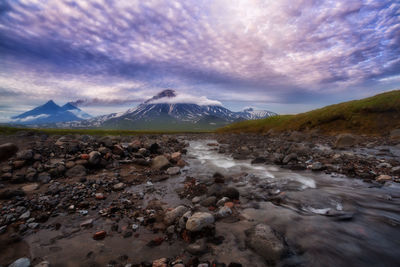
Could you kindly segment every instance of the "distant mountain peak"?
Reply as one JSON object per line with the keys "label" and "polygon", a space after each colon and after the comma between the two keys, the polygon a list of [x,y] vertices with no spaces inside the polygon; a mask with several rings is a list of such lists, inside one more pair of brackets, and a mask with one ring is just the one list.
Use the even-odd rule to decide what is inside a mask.
{"label": "distant mountain peak", "polygon": [[254,108],[250,107],[243,109],[244,112],[247,112],[254,111]]}
{"label": "distant mountain peak", "polygon": [[172,89],[167,89],[160,92],[156,95],[144,102],[145,104],[152,102],[152,101],[164,98],[172,98],[177,96],[176,91]]}

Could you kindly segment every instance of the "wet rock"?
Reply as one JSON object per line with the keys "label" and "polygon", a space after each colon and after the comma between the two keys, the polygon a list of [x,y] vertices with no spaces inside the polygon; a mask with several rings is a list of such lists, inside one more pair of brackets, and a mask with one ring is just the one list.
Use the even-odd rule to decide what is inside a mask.
{"label": "wet rock", "polygon": [[205,227],[211,226],[214,222],[214,217],[212,214],[205,212],[196,212],[190,217],[186,223],[186,229],[193,232],[199,231],[203,229]]}
{"label": "wet rock", "polygon": [[247,237],[246,241],[247,245],[263,258],[268,261],[275,262],[279,260],[284,251],[284,245],[282,241],[277,236],[273,230],[266,224],[258,224],[247,232]]}
{"label": "wet rock", "polygon": [[39,227],[39,224],[34,222],[33,223],[29,223],[27,226],[31,229],[35,229]]}
{"label": "wet rock", "polygon": [[101,153],[97,151],[93,151],[89,153],[88,163],[93,166],[94,166],[98,165],[101,161]]}
{"label": "wet rock", "polygon": [[224,197],[219,200],[218,201],[216,204],[217,207],[224,206],[225,203],[229,201],[229,198],[228,197]]}
{"label": "wet rock", "polygon": [[354,135],[350,134],[341,134],[336,137],[335,147],[339,149],[348,148],[354,146],[356,143],[356,138]]}
{"label": "wet rock", "polygon": [[166,169],[170,164],[169,160],[164,156],[160,155],[155,157],[152,162],[152,168],[155,169],[159,170]]}
{"label": "wet rock", "polygon": [[171,167],[167,169],[167,174],[170,175],[176,175],[180,173],[180,167]]}
{"label": "wet rock", "polygon": [[254,159],[251,161],[251,164],[259,164],[264,163],[268,160],[264,157],[258,157]]}
{"label": "wet rock", "polygon": [[94,240],[100,240],[105,238],[107,234],[106,235],[106,231],[102,230],[103,231],[99,231],[94,234],[93,237]]}
{"label": "wet rock", "polygon": [[86,175],[86,168],[84,166],[80,165],[77,165],[73,167],[72,168],[67,170],[65,174],[66,176],[70,178],[75,177],[81,177]]}
{"label": "wet rock", "polygon": [[25,193],[34,191],[38,189],[39,187],[40,186],[36,183],[31,184],[27,185],[26,185],[22,187],[22,189]]}
{"label": "wet rock", "polygon": [[160,237],[158,237],[150,241],[146,244],[149,247],[153,247],[158,246],[162,244],[164,240],[164,238]]}
{"label": "wet rock", "polygon": [[18,149],[18,148],[15,144],[11,143],[6,143],[1,145],[0,146],[0,162],[6,160],[11,157],[15,155],[17,153]]}
{"label": "wet rock", "polygon": [[200,202],[201,205],[205,207],[207,207],[215,205],[215,204],[217,200],[218,199],[214,196],[209,196],[211,197],[208,197]]}
{"label": "wet rock", "polygon": [[14,262],[7,267],[30,267],[31,265],[31,263],[29,259],[27,258],[20,258],[18,259]]}
{"label": "wet rock", "polygon": [[231,187],[227,187],[223,189],[221,193],[221,196],[226,197],[230,198],[228,199],[232,199],[236,200],[239,199],[240,194],[238,190],[235,188]]}
{"label": "wet rock", "polygon": [[232,212],[231,208],[227,207],[228,206],[224,206],[220,208],[217,213],[217,217],[220,218],[224,218],[229,216],[233,213]]}
{"label": "wet rock", "polygon": [[217,183],[223,183],[225,182],[225,178],[221,173],[217,172],[213,174],[214,182]]}
{"label": "wet rock", "polygon": [[187,212],[188,208],[184,206],[179,206],[174,209],[165,213],[164,222],[167,224],[165,225],[170,225],[174,223],[176,220],[182,216]]}
{"label": "wet rock", "polygon": [[376,179],[377,182],[382,182],[391,181],[392,179],[392,177],[388,175],[379,175]]}
{"label": "wet rock", "polygon": [[316,162],[312,164],[311,169],[313,171],[321,171],[325,169],[325,167],[322,163],[318,162]]}
{"label": "wet rock", "polygon": [[187,246],[186,250],[190,253],[194,255],[201,255],[207,252],[207,248],[206,239],[202,238],[197,240],[193,243]]}

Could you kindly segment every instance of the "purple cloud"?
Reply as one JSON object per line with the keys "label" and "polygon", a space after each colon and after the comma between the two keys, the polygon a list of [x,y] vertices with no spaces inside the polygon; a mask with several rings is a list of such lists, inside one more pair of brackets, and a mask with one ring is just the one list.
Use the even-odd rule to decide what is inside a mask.
{"label": "purple cloud", "polygon": [[199,96],[206,95],[221,101],[241,101],[245,99],[262,99],[266,102],[290,102],[302,93],[306,96],[346,91],[349,87],[369,90],[400,74],[400,3],[393,1],[344,0],[328,1],[298,0],[264,1],[260,0],[240,1],[219,0],[215,1],[116,1],[96,0],[84,1],[62,0],[58,1],[10,0],[0,3],[0,87],[20,95],[34,95],[40,99],[55,96],[71,99],[108,99],[125,103],[137,98],[144,99],[161,89],[172,87],[185,93]]}

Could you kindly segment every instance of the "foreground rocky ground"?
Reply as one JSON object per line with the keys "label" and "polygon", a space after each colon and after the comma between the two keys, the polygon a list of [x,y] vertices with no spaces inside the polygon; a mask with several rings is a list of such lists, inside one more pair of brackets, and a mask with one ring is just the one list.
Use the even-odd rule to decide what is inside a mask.
{"label": "foreground rocky ground", "polygon": [[[252,164],[275,165],[292,170],[309,170],[363,179],[378,187],[388,183],[398,183],[400,172],[400,140],[396,134],[386,137],[363,137],[348,135],[332,137],[294,132],[277,135],[201,135],[171,136],[165,135],[113,137],[83,136],[49,136],[42,134],[23,132],[13,136],[1,136],[0,141],[1,176],[0,189],[0,266],[202,266],[259,266],[258,261],[265,265],[303,266],[303,262],[290,257],[302,252],[278,231],[265,223],[252,223],[241,214],[241,209],[247,205],[242,202],[242,193],[229,182],[231,178],[216,172],[205,180],[184,174],[191,168],[186,155],[189,140],[204,139],[216,139],[218,143],[212,142],[207,144],[222,154],[228,154],[239,160],[252,159]],[[245,243],[229,251],[219,249],[230,242],[228,232],[235,230],[234,222],[243,222],[247,229],[238,231],[244,235]],[[282,194],[272,194],[262,198],[278,205],[282,200]],[[157,184],[173,187],[170,191],[158,192]],[[341,212],[338,220],[349,220],[353,216]],[[224,229],[216,229],[216,222],[222,222],[223,227],[233,227]],[[254,265],[246,258],[254,258]]]}

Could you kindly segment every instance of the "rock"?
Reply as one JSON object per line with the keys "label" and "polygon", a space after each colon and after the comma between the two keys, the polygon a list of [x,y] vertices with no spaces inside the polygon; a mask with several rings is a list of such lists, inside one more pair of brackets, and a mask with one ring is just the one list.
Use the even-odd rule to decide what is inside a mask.
{"label": "rock", "polygon": [[23,150],[17,153],[16,158],[19,160],[29,160],[33,158],[34,154],[32,150],[28,149],[29,150]]}
{"label": "rock", "polygon": [[166,169],[170,164],[169,160],[164,156],[160,155],[155,157],[152,162],[152,168],[155,169],[159,170]]}
{"label": "rock", "polygon": [[220,208],[217,213],[217,217],[222,218],[224,218],[229,216],[233,213],[232,212],[231,208],[227,207],[228,206],[224,206]]}
{"label": "rock", "polygon": [[376,179],[377,182],[382,182],[391,181],[392,179],[392,177],[388,175],[379,175]]}
{"label": "rock", "polygon": [[47,261],[43,261],[39,263],[34,266],[35,267],[50,267],[51,266],[49,262]]}
{"label": "rock", "polygon": [[182,230],[183,229],[186,227],[186,224],[189,218],[191,217],[192,213],[191,211],[187,211],[179,220],[179,226]]}
{"label": "rock", "polygon": [[49,174],[47,173],[41,173],[38,175],[38,179],[37,180],[42,183],[45,184],[49,182],[50,182],[51,178]]}
{"label": "rock", "polygon": [[113,154],[120,155],[120,156],[124,155],[124,149],[119,145],[114,145],[113,148]]}
{"label": "rock", "polygon": [[325,167],[322,163],[318,162],[316,162],[312,164],[311,169],[313,171],[321,171],[325,169]]}
{"label": "rock", "polygon": [[216,205],[217,207],[221,206],[225,206],[223,205],[230,200],[228,199],[230,198],[224,197],[219,200],[218,201]]}
{"label": "rock", "polygon": [[34,183],[32,184],[26,185],[22,187],[22,189],[25,193],[30,192],[31,192],[38,189],[39,187],[40,186],[36,183]]}
{"label": "rock", "polygon": [[297,154],[295,153],[291,153],[287,155],[283,158],[282,163],[286,165],[287,164],[291,161],[293,161],[297,160]]}
{"label": "rock", "polygon": [[240,195],[239,191],[235,188],[231,187],[227,187],[223,189],[221,193],[221,196],[226,197],[228,197],[230,199],[238,200]]}
{"label": "rock", "polygon": [[217,200],[218,199],[214,196],[209,196],[211,197],[208,197],[200,202],[201,205],[205,207],[207,207],[215,205],[215,204]]}
{"label": "rock", "polygon": [[29,228],[34,229],[38,228],[39,224],[34,222],[33,223],[29,223],[28,226]]}
{"label": "rock", "polygon": [[167,260],[166,258],[162,258],[160,259],[154,260],[152,263],[152,267],[167,267]]}
{"label": "rock", "polygon": [[94,166],[98,165],[101,161],[101,153],[97,151],[93,151],[89,153],[89,156],[88,161],[90,165]]}
{"label": "rock", "polygon": [[391,170],[391,172],[395,175],[400,175],[400,166],[395,166],[397,167],[393,167]]}
{"label": "rock", "polygon": [[202,239],[197,240],[193,243],[187,246],[186,250],[190,253],[194,255],[201,255],[207,252],[207,246],[206,241],[203,237]]}
{"label": "rock", "polygon": [[6,189],[1,191],[0,192],[0,199],[10,199],[14,197],[19,196],[21,197],[25,195],[25,193],[21,190],[16,190]]}
{"label": "rock", "polygon": [[25,165],[26,161],[24,160],[15,160],[13,163],[15,169],[17,169],[21,168]]}
{"label": "rock", "polygon": [[394,140],[400,139],[400,129],[395,129],[396,130],[392,130],[390,133],[390,138]]}
{"label": "rock", "polygon": [[354,146],[356,143],[356,138],[354,135],[350,134],[341,134],[336,137],[335,147],[339,149],[348,148]]}
{"label": "rock", "polygon": [[175,152],[171,154],[171,161],[177,163],[181,158],[181,153],[179,152]]}
{"label": "rock", "polygon": [[99,200],[104,200],[106,198],[103,193],[96,193],[95,196],[96,199]]}
{"label": "rock", "polygon": [[214,182],[217,183],[223,183],[225,182],[225,178],[221,173],[217,172],[213,174]]}
{"label": "rock", "polygon": [[283,242],[277,236],[273,230],[266,224],[259,224],[247,231],[248,236],[245,243],[259,255],[265,259],[265,260],[275,262],[280,259],[280,258],[283,253],[285,248]]}
{"label": "rock", "polygon": [[70,178],[75,177],[81,177],[86,175],[86,168],[84,166],[80,165],[77,165],[71,168],[66,171],[65,175]]}
{"label": "rock", "polygon": [[169,175],[176,175],[180,173],[180,167],[171,167],[167,169],[168,176]]}
{"label": "rock", "polygon": [[201,230],[205,227],[211,226],[214,222],[214,216],[211,214],[207,212],[196,212],[190,217],[186,223],[186,229],[193,232],[199,231]]}
{"label": "rock", "polygon": [[167,224],[165,225],[170,225],[174,223],[177,219],[181,217],[187,212],[188,208],[184,206],[179,206],[174,209],[165,213],[164,222]]}
{"label": "rock", "polygon": [[89,158],[89,154],[81,154],[81,157],[79,157],[83,160],[88,160]]}
{"label": "rock", "polygon": [[251,161],[251,164],[257,164],[264,163],[268,160],[264,157],[258,157],[254,159]]}
{"label": "rock", "polygon": [[1,145],[0,146],[0,162],[6,160],[11,157],[15,155],[17,153],[18,149],[18,148],[15,144],[11,143],[6,143]]}
{"label": "rock", "polygon": [[91,219],[90,219],[83,221],[80,225],[80,227],[84,228],[88,228],[93,226],[93,221],[95,220]]}
{"label": "rock", "polygon": [[19,259],[15,261],[7,267],[30,267],[31,265],[31,263],[29,259],[27,258],[19,258]]}
{"label": "rock", "polygon": [[305,137],[306,137],[305,134],[297,131],[294,131],[289,135],[288,140],[294,142],[300,142],[304,141]]}
{"label": "rock", "polygon": [[26,212],[22,214],[19,218],[19,219],[24,220],[30,218],[31,213],[29,212],[31,211],[26,211]]}
{"label": "rock", "polygon": [[117,191],[122,190],[125,188],[125,184],[121,182],[116,184],[113,186],[113,189]]}
{"label": "rock", "polygon": [[103,231],[99,231],[94,234],[93,237],[94,240],[100,240],[105,238],[106,236],[106,231],[102,230]]}

